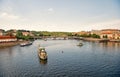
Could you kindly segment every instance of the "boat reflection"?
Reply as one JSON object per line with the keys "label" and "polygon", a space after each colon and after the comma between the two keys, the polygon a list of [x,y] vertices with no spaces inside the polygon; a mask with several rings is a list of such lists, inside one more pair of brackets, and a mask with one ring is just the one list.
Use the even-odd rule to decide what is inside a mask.
{"label": "boat reflection", "polygon": [[40,62],[39,60],[40,64],[45,65],[47,64],[47,60],[40,60]]}
{"label": "boat reflection", "polygon": [[39,59],[39,63],[42,65],[46,65],[48,61],[49,60],[44,60],[40,59],[39,55],[38,57]]}

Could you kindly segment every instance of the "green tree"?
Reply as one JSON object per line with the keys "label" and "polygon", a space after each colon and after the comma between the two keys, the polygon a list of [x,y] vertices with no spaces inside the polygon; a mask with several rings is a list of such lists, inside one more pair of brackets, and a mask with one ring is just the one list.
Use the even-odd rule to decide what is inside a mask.
{"label": "green tree", "polygon": [[106,35],[104,35],[103,38],[108,38],[108,36]]}
{"label": "green tree", "polygon": [[95,34],[92,34],[91,37],[96,38],[100,38],[100,36]]}

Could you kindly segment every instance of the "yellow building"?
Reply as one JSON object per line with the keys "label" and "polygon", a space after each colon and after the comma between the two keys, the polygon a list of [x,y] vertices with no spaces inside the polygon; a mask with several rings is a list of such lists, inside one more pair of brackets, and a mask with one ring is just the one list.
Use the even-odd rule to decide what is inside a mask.
{"label": "yellow building", "polygon": [[115,39],[120,39],[120,30],[116,29],[103,29],[105,30],[101,30],[100,38],[101,37],[102,38]]}

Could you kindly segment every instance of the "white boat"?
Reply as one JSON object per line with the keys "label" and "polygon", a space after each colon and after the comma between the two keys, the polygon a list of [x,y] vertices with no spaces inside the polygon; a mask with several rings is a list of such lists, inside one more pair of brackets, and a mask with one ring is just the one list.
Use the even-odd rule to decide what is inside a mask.
{"label": "white boat", "polygon": [[21,47],[26,46],[32,45],[32,42],[29,41],[27,42],[20,43],[20,45]]}

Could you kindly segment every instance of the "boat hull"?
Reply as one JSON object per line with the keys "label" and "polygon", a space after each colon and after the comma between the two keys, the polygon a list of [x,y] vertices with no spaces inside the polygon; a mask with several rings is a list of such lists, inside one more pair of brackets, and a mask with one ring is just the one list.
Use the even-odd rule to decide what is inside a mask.
{"label": "boat hull", "polygon": [[22,47],[32,45],[32,42],[28,42],[24,43],[21,43],[20,46]]}
{"label": "boat hull", "polygon": [[47,60],[47,56],[48,55],[44,56],[39,53],[38,55],[39,55],[40,60]]}

